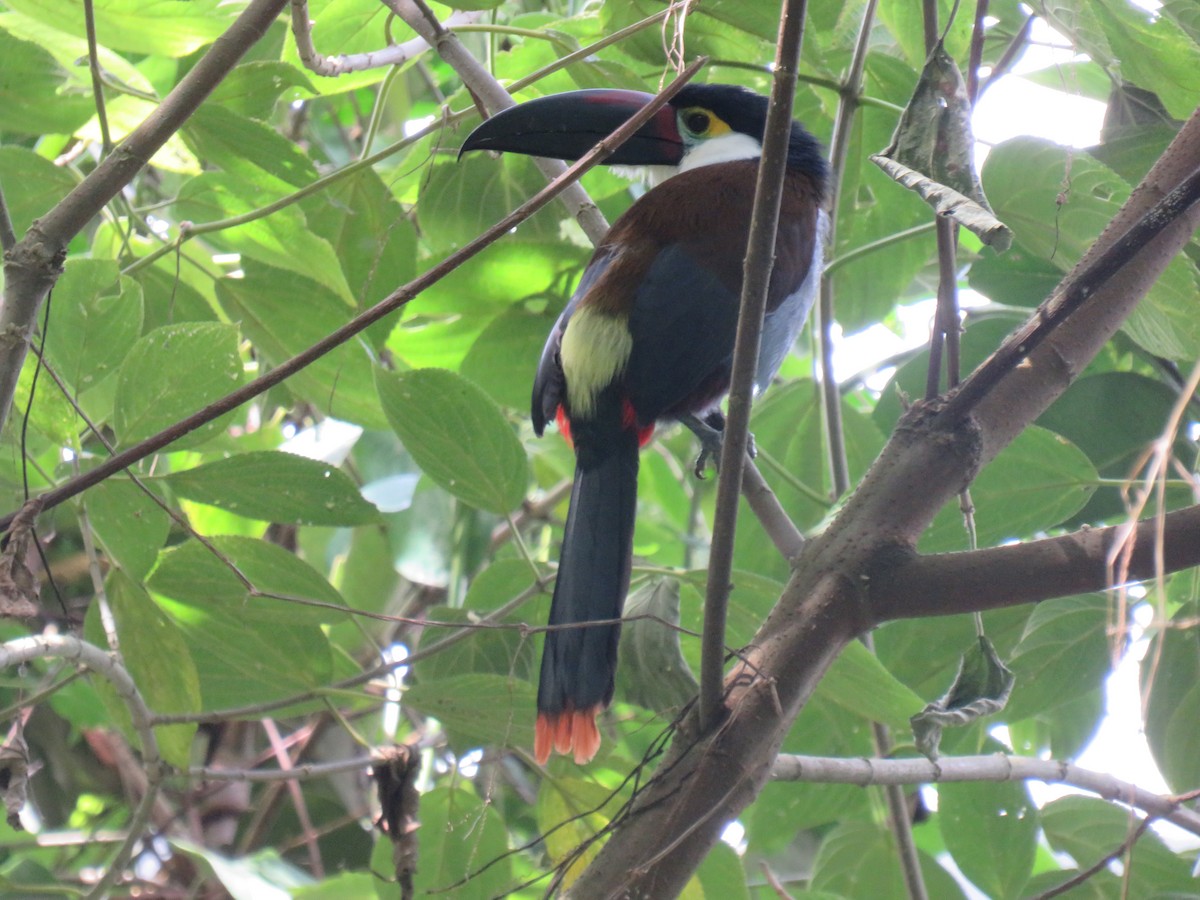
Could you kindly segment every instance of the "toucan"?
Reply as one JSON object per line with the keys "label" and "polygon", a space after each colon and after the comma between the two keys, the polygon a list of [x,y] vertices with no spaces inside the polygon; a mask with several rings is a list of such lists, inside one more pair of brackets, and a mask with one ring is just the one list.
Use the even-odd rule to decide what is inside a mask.
{"label": "toucan", "polygon": [[[687,85],[642,128],[604,161],[609,165],[648,166],[655,185],[636,200],[601,240],[544,346],[533,384],[532,426],[539,437],[552,419],[575,448],[575,473],[540,671],[534,756],[543,765],[554,750],[584,765],[601,746],[595,716],[613,700],[621,612],[630,580],[639,454],[659,421],[683,421],[709,446],[725,423],[718,405],[728,390],[752,208],[768,99],[740,86]],[[818,141],[796,121],[791,126],[783,196],[755,387],[757,393],[769,384],[792,347],[817,293],[822,257],[823,202],[828,169]],[[545,96],[497,113],[471,133],[461,149],[504,151],[575,161],[652,99],[642,92],[600,89]]]}

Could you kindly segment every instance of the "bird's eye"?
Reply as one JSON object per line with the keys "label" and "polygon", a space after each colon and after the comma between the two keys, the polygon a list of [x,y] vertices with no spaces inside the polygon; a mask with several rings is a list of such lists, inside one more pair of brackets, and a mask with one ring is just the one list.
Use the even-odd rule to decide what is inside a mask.
{"label": "bird's eye", "polygon": [[684,114],[684,126],[691,133],[698,136],[704,134],[708,129],[711,123],[711,117],[707,112],[699,111],[692,111]]}

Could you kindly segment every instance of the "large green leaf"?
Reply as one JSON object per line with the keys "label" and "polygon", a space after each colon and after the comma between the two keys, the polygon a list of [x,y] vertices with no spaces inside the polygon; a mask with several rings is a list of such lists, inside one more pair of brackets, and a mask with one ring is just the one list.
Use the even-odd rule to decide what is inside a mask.
{"label": "large green leaf", "polygon": [[329,641],[318,625],[298,622],[294,613],[278,614],[269,622],[259,617],[248,616],[244,604],[235,602],[185,601],[158,596],[155,600],[180,628],[199,675],[204,711],[210,711],[282,699],[289,696],[318,690],[330,680],[333,664]]}
{"label": "large green leaf", "polygon": [[[1041,821],[1046,839],[1053,850],[1070,854],[1081,869],[1086,869],[1121,848],[1136,824],[1126,808],[1096,798],[1070,795],[1053,801],[1042,808]],[[1192,863],[1187,858],[1171,853],[1153,830],[1148,830],[1134,844],[1131,857],[1125,861],[1129,876],[1128,886],[1117,893],[1132,897],[1187,896],[1195,894],[1195,880],[1191,874]]]}
{"label": "large green leaf", "polygon": [[[332,246],[339,260],[346,279],[360,309],[370,307],[413,278],[416,273],[417,240],[416,231],[403,206],[397,202],[375,170],[367,168],[339,179],[303,204],[309,228]],[[395,322],[389,318],[378,323],[367,331],[373,346],[382,345]]]}
{"label": "large green leaf", "polygon": [[[864,822],[841,824],[824,837],[813,865],[811,888],[849,897],[902,897],[907,895],[896,852],[889,832],[881,826]],[[930,897],[950,899],[964,897],[962,890],[946,870],[924,854],[920,854],[921,869]]]}
{"label": "large green leaf", "polygon": [[[311,232],[299,205],[288,205],[265,216],[258,216],[207,234],[207,239],[222,247],[267,265],[306,277],[323,285],[351,306],[354,301],[338,260],[328,242]],[[176,208],[177,214],[194,222],[207,223],[247,216],[279,198],[277,193],[286,189],[286,183],[271,180],[263,173],[255,181],[235,174],[207,172],[186,181],[179,195]],[[270,189],[260,186],[265,180]]]}
{"label": "large green leaf", "polygon": [[[114,414],[114,426],[120,443],[127,446],[159,432],[232,391],[242,380],[242,364],[238,352],[238,330],[232,326],[216,323],[185,323],[164,326],[145,335],[135,343],[121,365]],[[220,430],[224,419],[217,419],[182,437],[174,443],[175,448],[202,443]]]}
{"label": "large green leaf", "polygon": [[419,862],[414,880],[416,896],[452,896],[466,900],[484,900],[505,895],[512,889],[512,863],[505,824],[493,803],[484,804],[472,791],[462,787],[440,787],[422,793],[419,814],[421,826],[417,833]]}
{"label": "large green leaf", "polygon": [[921,698],[892,675],[872,652],[859,642],[850,642],[830,667],[818,688],[818,693],[867,719],[885,724],[902,732],[908,730],[910,717],[921,710],[924,704]]}
{"label": "large green leaf", "polygon": [[521,501],[529,478],[524,450],[510,425],[478,386],[450,372],[437,369],[425,369],[396,374],[379,370],[375,380],[387,419],[421,469],[442,488],[472,506],[501,515],[511,512]]}
{"label": "large green leaf", "polygon": [[352,480],[342,470],[322,462],[279,451],[258,451],[232,456],[169,475],[165,479],[175,493],[192,500],[216,506],[249,518],[280,523],[318,525],[361,525],[377,521],[380,513],[365,500]]}
{"label": "large green leaf", "polygon": [[[1196,687],[1200,684],[1200,631],[1173,622],[1159,632],[1141,667],[1141,686],[1146,702],[1144,711],[1146,738],[1163,777],[1173,790],[1183,792],[1196,784],[1196,754],[1188,752],[1200,738],[1200,719],[1196,717],[1197,695]],[[1178,591],[1175,582],[1180,582],[1184,592],[1195,594],[1197,574],[1193,572],[1175,575],[1171,582],[1172,594]],[[1195,603],[1187,603],[1181,609],[1175,619],[1187,620],[1195,617]]]}
{"label": "large green leaf", "polygon": [[120,278],[116,260],[73,258],[67,260],[63,274],[55,286],[45,352],[57,374],[77,391],[82,392],[96,385],[115,370],[142,332],[143,304],[141,286],[131,278]]}
{"label": "large green leaf", "polygon": [[[225,31],[239,11],[237,6],[216,0],[191,0],[182,4],[173,0],[94,0],[96,29],[100,43],[111,48],[135,53],[176,57],[185,56],[213,41]],[[80,37],[84,35],[84,17],[79,6],[70,0],[6,0],[7,6],[50,25]]]}
{"label": "large green leaf", "polygon": [[[151,710],[158,713],[194,713],[201,709],[201,687],[197,666],[176,624],[157,607],[143,588],[131,578],[118,569],[112,571],[106,580],[106,590],[123,661]],[[196,729],[195,724],[158,727],[156,733],[164,758],[173,766],[184,767],[189,764],[191,741]]]}
{"label": "large green leaf", "polygon": [[[498,161],[485,153],[472,153],[455,162],[451,161],[434,166],[422,186],[419,204],[420,224],[423,234],[437,251],[447,252],[464,245],[500,220],[545,186],[546,181],[528,157],[508,154]],[[516,227],[515,237],[528,240],[555,240],[562,208],[550,205]]]}
{"label": "large green leaf", "polygon": [[1038,838],[1038,813],[1023,782],[991,782],[942,784],[938,786],[938,821],[947,846],[961,871],[989,897],[999,900],[1024,896],[1023,888],[1032,870]]}
{"label": "large green leaf", "polygon": [[183,133],[198,158],[251,181],[261,178],[264,172],[294,187],[301,187],[316,179],[317,173],[313,162],[301,148],[267,125],[219,105],[205,103],[185,124]]}
{"label": "large green leaf", "polygon": [[495,674],[465,674],[413,686],[404,692],[403,702],[425,715],[432,716],[443,724],[451,747],[459,754],[474,747],[495,746],[532,748],[535,698],[534,688],[528,681]]}
{"label": "large green leaf", "polygon": [[113,477],[90,489],[84,496],[89,523],[111,560],[134,579],[141,579],[151,570],[169,533],[171,522],[166,511],[140,487],[129,480]]}
{"label": "large green leaf", "polygon": [[[155,592],[201,609],[222,610],[241,617],[247,625],[268,627],[274,623],[303,624],[342,622],[345,602],[338,591],[313,567],[283,547],[257,539],[226,535],[207,538],[219,557],[197,540],[188,541],[163,552],[147,585]],[[237,573],[241,573],[258,593],[253,597]],[[304,600],[317,601],[320,605],[304,604]]]}
{"label": "large green leaf", "polygon": [[[267,361],[278,365],[327,336],[350,318],[352,310],[328,288],[292,271],[277,269],[244,259],[242,279],[221,279],[217,287],[217,296],[230,317],[240,322],[242,329]],[[353,339],[328,353],[287,380],[286,385],[291,391],[331,416],[371,428],[386,428],[386,420],[380,410],[374,386],[369,352],[360,339]],[[297,315],[297,303],[303,303],[303,315]]]}
{"label": "large green leaf", "polygon": [[218,104],[234,112],[253,119],[268,120],[282,95],[291,89],[298,88],[315,93],[305,72],[293,65],[275,60],[253,60],[240,64],[227,74],[209,97],[208,104]]}
{"label": "large green leaf", "polygon": [[[1086,456],[1065,438],[1035,426],[1027,429],[982,470],[970,487],[978,545],[989,546],[1005,539],[1029,536],[1060,523],[1083,507],[1095,489],[1098,475]],[[957,497],[944,506],[919,542],[923,553],[966,549],[966,535]]]}
{"label": "large green leaf", "polygon": [[17,38],[0,27],[0,57],[5,61],[0,70],[0,129],[12,132],[39,135],[50,133],[70,134],[87,120],[93,111],[92,102],[69,72],[60,66],[52,55],[36,44]]}
{"label": "large green leaf", "polygon": [[1025,632],[1008,663],[1017,679],[1006,714],[1013,720],[1049,712],[1059,705],[1069,702],[1096,688],[1108,670],[1110,658],[1107,635],[1109,613],[1107,599],[1096,594],[1044,601],[1036,607],[1026,624]]}
{"label": "large green leaf", "polygon": [[34,219],[45,214],[76,185],[77,179],[70,171],[56,166],[51,162],[22,147],[12,146],[0,146],[0,171],[5,198],[15,231],[18,237],[23,235]]}

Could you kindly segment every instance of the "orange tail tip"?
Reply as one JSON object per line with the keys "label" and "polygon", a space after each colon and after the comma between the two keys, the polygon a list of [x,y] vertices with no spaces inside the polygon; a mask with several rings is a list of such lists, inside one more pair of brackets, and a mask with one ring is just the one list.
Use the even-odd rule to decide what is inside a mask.
{"label": "orange tail tip", "polygon": [[542,766],[548,762],[552,750],[563,755],[573,754],[576,765],[582,765],[592,761],[602,742],[595,719],[600,710],[599,705],[583,710],[568,710],[558,713],[539,713],[536,721],[534,751],[537,762]]}

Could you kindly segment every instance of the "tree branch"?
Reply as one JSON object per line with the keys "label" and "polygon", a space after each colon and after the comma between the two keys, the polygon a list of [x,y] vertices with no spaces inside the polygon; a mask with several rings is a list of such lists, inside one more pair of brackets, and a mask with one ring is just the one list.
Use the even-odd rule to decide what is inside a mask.
{"label": "tree branch", "polygon": [[[336,77],[346,73],[402,64],[431,48],[431,43],[422,34],[404,42],[365,53],[343,54],[327,57],[317,51],[312,39],[312,27],[306,0],[290,0],[291,8],[292,31],[296,41],[298,55],[303,65],[316,74],[327,77]],[[482,11],[454,11],[447,19],[447,26],[472,23],[482,19]]]}
{"label": "tree branch", "polygon": [[886,759],[842,759],[781,754],[772,768],[772,780],[853,784],[861,786],[990,781],[994,782],[1034,780],[1050,784],[1055,783],[1067,784],[1096,794],[1106,800],[1118,802],[1141,809],[1153,817],[1168,821],[1196,835],[1200,835],[1200,814],[1184,806],[1176,798],[1152,793],[1107,774],[1081,768],[1071,763],[999,754],[969,757],[944,757],[932,762],[924,758]]}
{"label": "tree branch", "polygon": [[87,896],[96,898],[108,896],[110,889],[131,858],[134,847],[142,838],[144,829],[151,815],[164,774],[164,767],[151,723],[152,716],[135,683],[117,657],[89,643],[66,635],[43,634],[9,641],[0,646],[0,668],[18,666],[37,658],[60,658],[78,662],[108,680],[128,709],[131,721],[142,747],[142,767],[146,775],[145,791],[126,825],[126,835],[113,859]]}
{"label": "tree branch", "polygon": [[[1133,543],[1127,578],[1134,581],[1155,576],[1157,516],[1140,521],[1131,534],[1125,524],[1096,529],[1086,529],[1059,537],[968,552],[915,556],[906,551],[880,554],[877,565],[869,571],[869,605],[877,622],[918,617],[984,611],[1111,588],[1111,555],[1115,546]],[[1163,519],[1164,539],[1161,549],[1165,573],[1200,565],[1200,505],[1164,514]]]}

